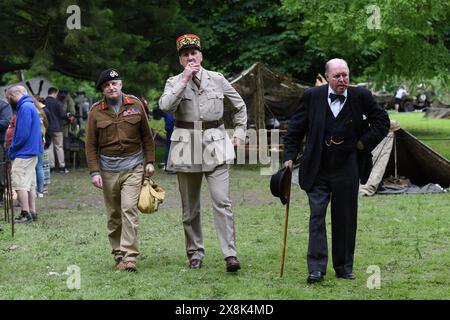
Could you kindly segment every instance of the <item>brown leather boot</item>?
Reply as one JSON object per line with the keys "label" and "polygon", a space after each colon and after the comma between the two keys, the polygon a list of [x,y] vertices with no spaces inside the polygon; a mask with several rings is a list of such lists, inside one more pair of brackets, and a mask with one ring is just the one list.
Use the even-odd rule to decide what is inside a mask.
{"label": "brown leather boot", "polygon": [[226,262],[226,268],[227,272],[235,272],[240,269],[241,269],[240,264],[236,257],[232,256],[225,258]]}

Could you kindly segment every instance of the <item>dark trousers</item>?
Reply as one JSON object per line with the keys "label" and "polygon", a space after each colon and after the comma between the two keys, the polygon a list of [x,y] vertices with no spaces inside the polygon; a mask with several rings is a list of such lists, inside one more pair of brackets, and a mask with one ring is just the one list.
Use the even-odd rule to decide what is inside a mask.
{"label": "dark trousers", "polygon": [[307,192],[310,208],[309,239],[307,259],[308,268],[309,272],[316,271],[320,271],[326,274],[328,256],[328,252],[326,228],[326,211],[331,198],[332,254],[333,262],[333,266],[336,273],[343,274],[351,273],[353,268],[354,255],[357,224],[357,208],[359,181],[357,155],[356,151],[349,156],[347,161],[342,167],[335,169],[329,169],[321,166],[317,177],[311,190]]}

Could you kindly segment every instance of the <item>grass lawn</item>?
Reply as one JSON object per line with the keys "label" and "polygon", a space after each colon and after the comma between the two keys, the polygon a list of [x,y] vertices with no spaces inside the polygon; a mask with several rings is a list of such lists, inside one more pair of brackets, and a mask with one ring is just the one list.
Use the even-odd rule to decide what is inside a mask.
{"label": "grass lawn", "polygon": [[390,119],[399,121],[401,127],[405,129],[414,135],[425,144],[438,153],[447,159],[450,159],[450,119],[442,119],[428,118],[424,117],[424,113],[420,112],[401,113],[389,112]]}
{"label": "grass lawn", "polygon": [[[53,174],[48,197],[37,200],[40,221],[26,225],[16,225],[16,238],[11,238],[10,225],[0,222],[5,230],[0,233],[0,247],[2,259],[0,275],[0,299],[412,299],[450,299],[450,229],[449,194],[360,197],[355,267],[356,281],[336,280],[330,262],[325,282],[310,287],[305,281],[307,276],[306,259],[309,212],[305,193],[296,188],[292,192],[285,270],[283,279],[279,277],[284,217],[284,208],[269,192],[269,177],[260,175],[258,168],[234,166],[231,171],[231,197],[233,201],[236,224],[238,254],[243,269],[236,274],[227,274],[215,234],[209,196],[204,185],[202,199],[202,219],[206,252],[203,269],[188,270],[184,250],[184,237],[181,222],[180,202],[175,176],[157,172],[156,179],[167,191],[167,199],[158,213],[150,215],[141,215],[139,234],[141,254],[139,258],[137,273],[115,272],[106,233],[105,211],[101,191],[92,188],[87,170],[75,170],[66,175]],[[63,274],[71,264],[80,267],[81,285],[80,290],[69,290],[66,284],[68,276]],[[381,273],[381,289],[368,289],[367,282],[372,273],[367,273],[369,266],[378,266]]]}

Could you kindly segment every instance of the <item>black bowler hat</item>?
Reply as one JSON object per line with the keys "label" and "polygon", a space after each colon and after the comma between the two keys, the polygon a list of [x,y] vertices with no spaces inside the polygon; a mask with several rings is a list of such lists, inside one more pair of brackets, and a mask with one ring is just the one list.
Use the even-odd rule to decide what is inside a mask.
{"label": "black bowler hat", "polygon": [[108,81],[115,80],[120,80],[121,78],[118,71],[116,69],[112,68],[105,70],[100,74],[100,75],[96,83],[96,89],[99,91],[101,91],[101,85],[106,82]]}
{"label": "black bowler hat", "polygon": [[290,169],[288,167],[284,167],[284,168],[280,170],[271,177],[270,185],[270,189],[273,196],[280,198],[280,200],[283,205],[287,203],[287,192],[291,182],[291,178],[292,174]]}

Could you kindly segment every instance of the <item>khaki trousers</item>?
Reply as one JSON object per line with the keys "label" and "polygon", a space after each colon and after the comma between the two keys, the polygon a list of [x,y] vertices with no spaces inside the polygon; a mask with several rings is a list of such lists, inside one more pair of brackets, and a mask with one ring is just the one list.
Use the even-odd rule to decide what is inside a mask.
{"label": "khaki trousers", "polygon": [[58,159],[59,168],[65,168],[64,152],[63,143],[63,132],[55,132],[51,134],[52,139],[49,148],[49,162],[50,168],[55,168],[55,154],[56,152],[57,161]]}
{"label": "khaki trousers", "polygon": [[38,156],[33,156],[29,158],[16,158],[12,161],[11,174],[11,185],[13,190],[18,191],[29,191],[27,192],[35,191],[36,187],[36,165],[38,160]]}
{"label": "khaki trousers", "polygon": [[139,196],[143,179],[144,172],[143,165],[141,164],[134,168],[123,172],[101,172],[103,183],[103,192],[107,213],[107,228],[109,240],[112,248],[112,252],[115,260],[122,258],[125,262],[130,261],[136,261],[136,258],[139,254],[137,235],[138,227],[138,218],[139,212],[137,206]]}
{"label": "khaki trousers", "polygon": [[194,259],[203,259],[204,255],[204,248],[202,234],[200,215],[200,195],[202,179],[204,174],[206,179],[213,204],[213,210],[214,222],[217,236],[224,258],[231,256],[236,256],[234,221],[229,194],[229,176],[228,165],[221,165],[211,172],[197,172],[191,173],[177,172],[177,174],[182,203],[182,218],[185,236],[186,253],[189,260]]}

